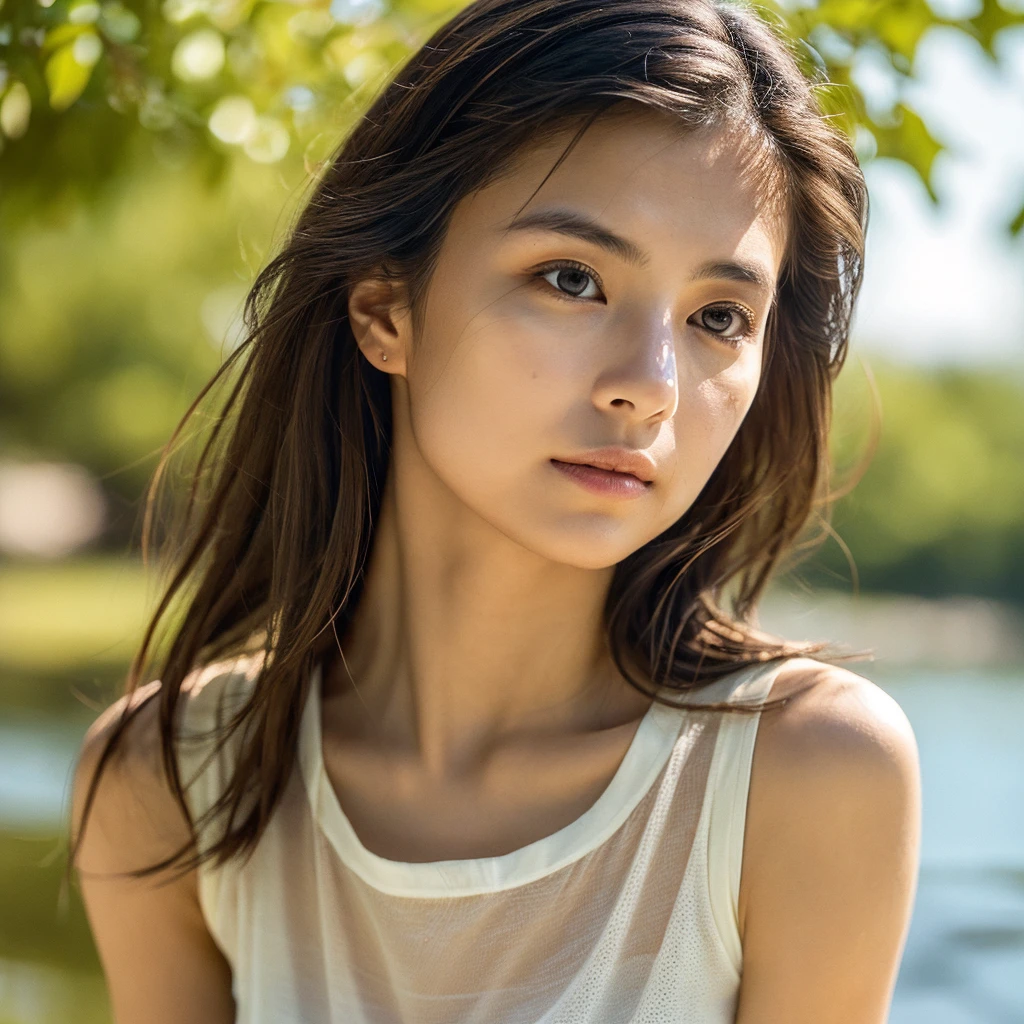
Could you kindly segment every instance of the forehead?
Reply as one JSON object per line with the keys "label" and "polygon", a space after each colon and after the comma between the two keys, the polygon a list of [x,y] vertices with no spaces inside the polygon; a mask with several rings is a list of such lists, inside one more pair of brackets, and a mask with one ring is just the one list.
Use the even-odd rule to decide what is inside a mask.
{"label": "forehead", "polygon": [[676,260],[700,253],[700,258],[743,256],[761,259],[777,272],[785,246],[787,223],[778,174],[765,158],[755,136],[739,128],[685,128],[675,117],[631,105],[602,115],[585,132],[558,166],[552,169],[576,132],[569,127],[541,143],[521,151],[496,180],[458,205],[452,224],[470,232],[499,231],[521,213],[546,208],[572,209],[599,220],[636,241],[644,250]]}

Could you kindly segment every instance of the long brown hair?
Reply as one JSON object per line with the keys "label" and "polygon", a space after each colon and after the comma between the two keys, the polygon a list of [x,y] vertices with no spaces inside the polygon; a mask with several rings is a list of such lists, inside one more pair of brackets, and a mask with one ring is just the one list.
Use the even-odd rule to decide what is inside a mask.
{"label": "long brown hair", "polygon": [[[232,777],[219,800],[193,827],[193,843],[137,875],[250,853],[267,824],[296,760],[300,716],[314,664],[344,634],[358,603],[389,463],[391,420],[389,379],[360,355],[347,319],[348,288],[363,277],[382,275],[407,281],[415,314],[455,204],[499,175],[522,149],[572,125],[579,129],[561,159],[595,117],[625,100],[674,115],[685,128],[740,126],[757,145],[762,173],[775,179],[788,219],[788,244],[766,332],[766,357],[758,392],[736,437],[692,507],[675,524],[617,565],[604,610],[608,644],[625,679],[644,692],[672,690],[679,695],[747,664],[819,649],[783,642],[754,630],[751,616],[769,578],[824,502],[832,383],[846,355],[852,309],[861,279],[868,201],[864,180],[849,142],[827,119],[784,34],[747,8],[720,0],[476,0],[440,29],[398,72],[328,163],[282,248],[257,277],[245,302],[246,339],[197,398],[172,437],[149,491],[144,546],[166,457],[200,402],[218,382],[232,381],[197,464],[171,552],[174,570],[127,677],[130,695],[146,676],[161,682],[144,701],[126,702],[86,795],[83,829],[100,775],[127,724],[148,699],[158,698],[162,761],[176,799],[191,822],[174,754],[176,710],[185,678],[198,668],[255,648],[262,658],[250,701],[228,723],[222,739],[246,725]],[[220,813],[230,822],[221,839],[199,854],[194,829]],[[170,620],[173,625],[158,657],[154,637]]]}

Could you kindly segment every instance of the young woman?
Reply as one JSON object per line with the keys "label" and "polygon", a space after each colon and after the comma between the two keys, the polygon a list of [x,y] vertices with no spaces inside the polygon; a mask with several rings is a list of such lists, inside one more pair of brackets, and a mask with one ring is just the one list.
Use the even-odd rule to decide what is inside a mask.
{"label": "young woman", "polygon": [[246,305],[249,339],[230,364],[239,374],[202,461],[168,602],[176,609],[161,659],[150,658],[151,629],[123,697],[89,731],[75,781],[73,854],[119,1024],[375,1024],[688,1022],[692,1024],[880,1024],[885,1020],[914,894],[920,791],[914,737],[899,707],[872,683],[754,628],[755,604],[778,560],[802,533],[825,485],[831,383],[843,360],[862,264],[867,192],[852,149],[823,114],[782,37],[748,9],[715,0],[477,0],[444,27],[403,68],[337,153],[280,253],[260,275]]}

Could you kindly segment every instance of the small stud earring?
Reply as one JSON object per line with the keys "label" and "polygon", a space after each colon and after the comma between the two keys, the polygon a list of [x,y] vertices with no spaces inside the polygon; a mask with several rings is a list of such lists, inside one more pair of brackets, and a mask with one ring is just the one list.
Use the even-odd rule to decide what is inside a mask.
{"label": "small stud earring", "polygon": [[386,353],[382,353],[381,357],[383,361],[387,361],[388,357]]}

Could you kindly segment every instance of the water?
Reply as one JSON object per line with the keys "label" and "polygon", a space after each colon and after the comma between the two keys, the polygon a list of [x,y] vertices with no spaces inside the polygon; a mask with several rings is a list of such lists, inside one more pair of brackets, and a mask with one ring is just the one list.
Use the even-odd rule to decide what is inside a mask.
{"label": "water", "polygon": [[0,725],[0,824],[34,830],[59,829],[69,799],[73,767],[87,723],[56,721],[25,715],[7,717]]}
{"label": "water", "polygon": [[[923,787],[923,821],[921,870],[915,908],[890,1017],[891,1024],[1024,1024],[1024,744],[1020,740],[1024,715],[1024,672],[906,669],[886,671],[862,668],[899,701],[915,729],[921,760]],[[72,768],[84,727],[25,718],[0,724],[0,823],[8,828],[57,829],[66,812]],[[52,975],[37,967],[0,961],[0,996],[17,992],[18,1024],[39,1024],[61,1018],[42,1011],[44,991],[57,992]],[[62,990],[77,990],[82,979],[68,977]]]}
{"label": "water", "polygon": [[922,777],[922,856],[918,892],[890,1019],[893,1024],[1024,1024],[1024,743],[1020,740],[1024,713],[1024,672],[909,670],[877,681],[900,703],[914,728],[920,754]]}
{"label": "water", "polygon": [[922,865],[931,868],[1024,870],[1024,743],[1021,739],[1024,722],[1024,673],[964,671],[945,673],[934,670],[910,670],[891,678],[879,677],[877,681],[899,702],[914,727],[920,754],[923,784]]}
{"label": "water", "polygon": [[897,985],[890,1021],[897,1024],[1022,1024],[1024,1015],[1024,871],[923,868],[909,937]]}

